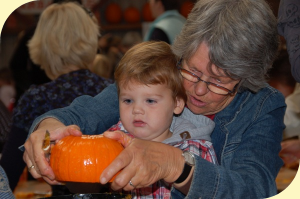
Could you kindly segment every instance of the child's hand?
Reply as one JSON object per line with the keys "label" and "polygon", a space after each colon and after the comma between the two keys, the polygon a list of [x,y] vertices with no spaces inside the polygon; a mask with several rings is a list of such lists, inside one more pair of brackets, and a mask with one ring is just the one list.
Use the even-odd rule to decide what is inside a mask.
{"label": "child's hand", "polygon": [[125,132],[119,131],[105,131],[103,135],[108,138],[116,140],[120,143],[125,147],[127,147],[131,142],[134,138],[131,137],[124,133]]}

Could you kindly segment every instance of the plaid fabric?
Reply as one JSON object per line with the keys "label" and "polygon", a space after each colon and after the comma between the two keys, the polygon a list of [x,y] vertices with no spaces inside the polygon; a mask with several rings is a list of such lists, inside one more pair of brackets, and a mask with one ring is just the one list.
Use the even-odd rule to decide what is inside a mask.
{"label": "plaid fabric", "polygon": [[[172,143],[173,146],[179,148],[184,151],[189,151],[194,154],[201,157],[206,160],[215,164],[218,164],[214,149],[211,142],[204,140],[195,140],[191,139],[189,140],[183,140],[177,143]],[[170,190],[172,186],[173,185],[162,180],[161,180],[149,186],[144,188],[142,188],[136,189],[131,191],[132,197],[132,198],[139,199],[166,199],[171,197]],[[118,123],[110,128],[109,131],[121,130],[130,135],[131,136],[124,128],[120,120]]]}

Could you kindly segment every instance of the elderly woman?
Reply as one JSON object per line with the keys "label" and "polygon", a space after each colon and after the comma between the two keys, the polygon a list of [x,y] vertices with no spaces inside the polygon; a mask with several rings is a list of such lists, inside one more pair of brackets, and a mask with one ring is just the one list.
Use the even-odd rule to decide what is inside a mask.
{"label": "elderly woman", "polygon": [[24,143],[27,137],[30,126],[36,117],[50,110],[67,106],[77,97],[85,94],[93,96],[99,93],[113,81],[111,80],[102,78],[88,70],[88,66],[92,64],[96,55],[98,42],[99,28],[97,24],[85,10],[77,3],[70,3],[53,4],[46,8],[41,16],[34,34],[28,45],[31,59],[43,69],[47,75],[52,81],[41,85],[32,85],[21,97],[17,105],[14,109],[13,118],[13,123],[10,131],[8,140],[4,147],[0,163],[8,176],[11,189],[14,190],[25,167],[25,164],[22,158],[24,154],[17,148]]}
{"label": "elderly woman", "polygon": [[[279,154],[281,138],[284,127],[283,120],[285,105],[283,95],[266,83],[265,76],[275,57],[278,45],[278,37],[276,29],[276,19],[265,0],[202,0],[197,2],[192,10],[182,31],[174,42],[173,51],[179,57],[178,70],[184,78],[183,82],[187,96],[187,107],[195,114],[203,114],[215,121],[216,126],[211,136],[220,165],[214,165],[200,158],[183,156],[181,150],[161,143],[135,139],[128,143],[121,140],[126,148],[102,174],[99,179],[102,184],[107,183],[115,173],[122,169],[121,173],[112,181],[111,187],[116,190],[120,189],[129,190],[146,186],[155,182],[160,179],[173,183],[172,198],[265,198],[277,194],[275,179],[282,164]],[[48,183],[56,184],[54,173],[41,153],[41,145],[46,128],[51,131],[51,139],[56,140],[71,134],[75,135],[99,133],[103,132],[118,120],[119,116],[117,91],[115,86],[110,86],[100,94],[95,97],[80,97],[68,107],[61,110],[55,110],[36,119],[31,129],[32,133],[25,144],[24,160],[34,177],[43,177]],[[106,132],[105,136],[116,139],[123,137],[114,132],[110,133]]]}

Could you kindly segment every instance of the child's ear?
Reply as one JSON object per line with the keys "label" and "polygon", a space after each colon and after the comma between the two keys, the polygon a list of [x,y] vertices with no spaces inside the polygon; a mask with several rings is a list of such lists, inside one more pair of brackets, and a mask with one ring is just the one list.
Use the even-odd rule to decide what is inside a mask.
{"label": "child's ear", "polygon": [[176,97],[175,103],[176,103],[175,105],[174,114],[178,115],[179,114],[182,112],[185,106],[185,102],[182,98]]}

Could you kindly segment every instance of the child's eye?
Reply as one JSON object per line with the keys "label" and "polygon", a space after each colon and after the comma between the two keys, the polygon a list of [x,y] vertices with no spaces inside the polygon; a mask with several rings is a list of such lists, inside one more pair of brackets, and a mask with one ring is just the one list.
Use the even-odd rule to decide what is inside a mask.
{"label": "child's eye", "polygon": [[156,100],[150,99],[145,100],[147,101],[147,103],[151,104],[156,103]]}
{"label": "child's eye", "polygon": [[124,99],[123,102],[127,104],[129,104],[133,101],[130,99]]}

